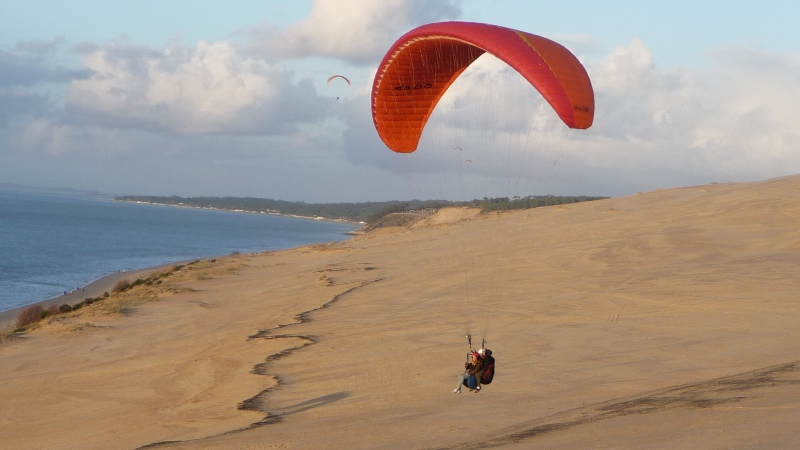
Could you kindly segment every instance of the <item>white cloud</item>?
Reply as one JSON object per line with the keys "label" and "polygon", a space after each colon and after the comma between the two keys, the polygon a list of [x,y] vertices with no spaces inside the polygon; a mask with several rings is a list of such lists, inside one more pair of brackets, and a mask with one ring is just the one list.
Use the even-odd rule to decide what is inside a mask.
{"label": "white cloud", "polygon": [[265,23],[253,31],[253,48],[257,52],[268,57],[287,58],[299,58],[315,56],[325,56],[343,59],[358,63],[374,64],[397,38],[414,26],[433,21],[457,18],[460,14],[459,1],[427,0],[316,0],[307,19],[283,29]]}
{"label": "white cloud", "polygon": [[635,40],[629,45],[615,49],[609,57],[591,66],[590,71],[597,97],[597,117],[589,146],[596,151],[605,153],[607,170],[618,174],[620,169],[634,166],[639,170],[627,174],[633,184],[644,184],[643,188],[656,187],[653,183],[676,185],[687,180],[697,183],[728,180],[758,179],[800,171],[800,151],[796,127],[800,120],[800,113],[790,105],[800,103],[800,57],[796,55],[780,55],[749,48],[727,48],[713,58],[716,64],[711,70],[699,72],[659,70],[653,62],[649,51],[641,41]]}
{"label": "white cloud", "polygon": [[7,140],[4,145],[9,152],[17,151],[32,158],[37,157],[45,158],[79,156],[103,158],[128,152],[132,149],[131,142],[133,136],[123,131],[94,126],[77,126],[66,124],[60,121],[42,118],[35,118],[27,120],[17,120],[10,133],[8,129],[3,135]]}
{"label": "white cloud", "polygon": [[161,50],[154,50],[114,42],[89,52],[84,58],[87,68],[94,72],[88,79],[73,80],[67,99],[67,111],[91,123],[97,122],[114,127],[131,127],[191,134],[266,134],[283,133],[298,123],[316,121],[325,110],[326,100],[317,98],[310,83],[292,84],[284,66],[243,56],[233,43],[226,41],[211,43],[201,41],[194,49],[176,45]]}
{"label": "white cloud", "polygon": [[19,87],[30,87],[52,83],[63,83],[75,78],[79,78],[88,75],[86,71],[70,69],[58,63],[54,64],[47,59],[61,44],[61,38],[53,41],[45,42],[31,41],[19,42],[13,51],[6,51],[0,48],[0,89]]}

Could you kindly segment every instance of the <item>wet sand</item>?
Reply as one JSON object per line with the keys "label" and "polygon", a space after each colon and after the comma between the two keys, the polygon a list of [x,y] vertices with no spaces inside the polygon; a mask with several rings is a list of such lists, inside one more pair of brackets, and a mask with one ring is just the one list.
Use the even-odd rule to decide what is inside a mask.
{"label": "wet sand", "polygon": [[[800,302],[800,176],[754,183],[720,184],[663,190],[608,200],[478,216],[464,210],[447,210],[418,227],[379,230],[342,242],[253,255],[235,255],[189,266],[150,286],[142,286],[74,313],[53,318],[34,330],[0,345],[0,434],[8,448],[418,448],[793,448],[800,439]],[[452,394],[466,351],[465,330],[486,338],[497,359],[497,378],[479,393]]]}

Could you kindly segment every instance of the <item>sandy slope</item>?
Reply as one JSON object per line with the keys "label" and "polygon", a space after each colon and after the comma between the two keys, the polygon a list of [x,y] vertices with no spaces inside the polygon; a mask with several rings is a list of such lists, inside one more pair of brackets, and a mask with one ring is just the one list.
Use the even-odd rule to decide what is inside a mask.
{"label": "sandy slope", "polygon": [[[713,185],[652,192],[631,197],[477,217],[461,212],[418,228],[376,232],[346,242],[271,253],[238,256],[187,267],[159,285],[132,292],[45,325],[17,340],[0,344],[0,437],[9,448],[133,448],[155,443],[164,448],[474,448],[505,445],[509,448],[790,448],[800,441],[800,303],[800,176],[755,183]],[[499,361],[496,381],[478,394],[451,392],[465,356],[464,330],[486,336]]]}
{"label": "sandy slope", "polygon": [[[62,295],[41,301],[36,303],[43,308],[47,308],[52,305],[75,304],[87,298],[92,298],[101,296],[106,292],[111,292],[116,284],[121,281],[126,281],[131,282],[138,278],[145,276],[159,268],[148,268],[139,270],[123,271],[107,275],[100,278],[85,286],[79,287]],[[14,309],[0,312],[0,332],[14,329],[16,325],[16,320],[20,313],[26,307],[20,307]],[[160,267],[163,268],[172,265],[168,264]]]}

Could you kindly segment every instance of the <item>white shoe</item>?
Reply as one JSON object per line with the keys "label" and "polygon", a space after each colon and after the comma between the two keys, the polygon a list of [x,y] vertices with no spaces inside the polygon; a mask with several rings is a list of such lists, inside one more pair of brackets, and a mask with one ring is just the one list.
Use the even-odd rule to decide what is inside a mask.
{"label": "white shoe", "polygon": [[459,389],[454,389],[453,392],[455,394],[460,394],[461,392],[461,390]]}
{"label": "white shoe", "polygon": [[473,391],[476,393],[480,391],[481,390],[481,386],[477,386],[475,390]]}

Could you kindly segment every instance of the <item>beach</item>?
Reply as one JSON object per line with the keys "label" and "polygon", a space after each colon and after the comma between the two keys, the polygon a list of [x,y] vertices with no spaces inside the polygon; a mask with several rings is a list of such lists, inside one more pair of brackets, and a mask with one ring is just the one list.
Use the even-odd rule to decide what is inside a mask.
{"label": "beach", "polygon": [[13,328],[19,313],[24,309],[33,305],[38,305],[45,309],[52,305],[75,304],[87,298],[102,296],[106,292],[111,292],[115,285],[120,281],[127,280],[131,282],[139,278],[147,275],[162,268],[170,266],[171,264],[137,270],[119,271],[115,273],[104,276],[84,286],[78,287],[59,296],[47,299],[22,307],[0,312],[0,331],[6,329]]}
{"label": "beach", "polygon": [[[71,313],[47,318],[35,328],[0,342],[0,435],[8,448],[365,448],[697,448],[793,448],[800,439],[800,341],[796,336],[800,315],[800,175],[752,183],[726,183],[658,190],[627,197],[484,215],[464,208],[445,210],[413,226],[378,229],[342,242],[204,260],[177,270],[149,269],[136,276],[160,278]],[[497,363],[496,379],[479,392],[452,393],[467,350],[467,330],[493,350]],[[100,294],[119,280],[116,274],[84,288]]]}

